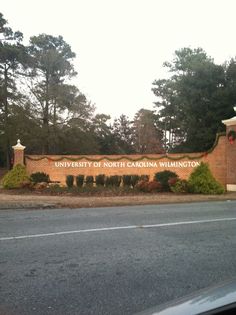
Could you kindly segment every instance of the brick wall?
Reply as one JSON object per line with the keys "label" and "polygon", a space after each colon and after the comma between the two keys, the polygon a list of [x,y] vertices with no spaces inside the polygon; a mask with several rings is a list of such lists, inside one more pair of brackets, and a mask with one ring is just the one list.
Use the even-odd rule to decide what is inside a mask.
{"label": "brick wall", "polygon": [[[226,143],[226,147],[227,165],[227,184],[231,185],[234,184],[235,186],[236,182],[236,140],[232,145],[227,139]],[[226,133],[228,134],[229,131],[232,130],[236,131],[236,126],[227,126]]]}
{"label": "brick wall", "polygon": [[66,175],[77,175],[82,174],[95,176],[99,174],[112,175],[126,175],[130,174],[145,175],[149,175],[151,179],[156,172],[162,171],[167,169],[175,172],[183,179],[187,179],[193,170],[201,161],[209,163],[210,168],[214,176],[218,180],[224,185],[226,185],[226,175],[227,171],[226,158],[226,146],[228,146],[225,135],[218,137],[218,143],[212,152],[203,154],[199,153],[183,154],[169,154],[166,156],[156,154],[140,155],[108,155],[110,156],[94,155],[79,156],[71,155],[62,156],[50,155],[45,156],[35,155],[25,155],[25,162],[28,174],[36,172],[43,172],[47,173],[52,181],[58,181],[65,185]]}

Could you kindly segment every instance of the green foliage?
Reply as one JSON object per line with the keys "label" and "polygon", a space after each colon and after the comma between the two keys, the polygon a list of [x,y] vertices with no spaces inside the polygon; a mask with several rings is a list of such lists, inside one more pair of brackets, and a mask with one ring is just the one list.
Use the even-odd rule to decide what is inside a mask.
{"label": "green foliage", "polygon": [[73,187],[74,183],[74,176],[72,175],[67,175],[66,178],[66,184],[68,188],[69,188]]}
{"label": "green foliage", "polygon": [[87,186],[92,187],[93,186],[94,180],[93,176],[86,176],[86,186],[89,187]]}
{"label": "green foliage", "polygon": [[122,176],[123,180],[123,186],[126,187],[130,187],[131,185],[131,175],[124,175]]}
{"label": "green foliage", "polygon": [[166,171],[158,172],[154,175],[154,179],[161,184],[163,191],[170,191],[170,186],[168,182],[170,179],[171,178],[176,178],[178,177],[176,173],[168,170],[164,170]]}
{"label": "green foliage", "polygon": [[175,193],[188,193],[189,191],[189,185],[187,180],[179,179],[178,179],[175,184],[170,186],[171,191]]}
{"label": "green foliage", "polygon": [[84,182],[84,175],[79,175],[77,176],[76,177],[76,186],[78,187],[82,187]]}
{"label": "green foliage", "polygon": [[115,176],[112,176],[106,177],[106,186],[108,186],[119,187],[121,183],[121,176],[113,175]]}
{"label": "green foliage", "polygon": [[100,174],[96,176],[95,181],[97,186],[104,186],[105,184],[105,175],[104,174]]}
{"label": "green foliage", "polygon": [[140,180],[149,181],[149,175],[141,175],[140,178]]}
{"label": "green foliage", "polygon": [[145,109],[142,109],[137,112],[134,118],[133,127],[133,134],[135,151],[142,154],[145,153],[162,153],[164,152],[162,144],[162,140],[163,134],[159,124],[159,119],[154,113],[154,111]]}
{"label": "green foliage", "polygon": [[134,188],[135,186],[138,182],[140,180],[140,176],[136,175],[132,175],[131,178],[131,184]]}
{"label": "green foliage", "polygon": [[7,189],[11,189],[20,188],[25,182],[29,181],[29,178],[26,172],[26,170],[25,166],[18,164],[15,166],[14,166],[12,170],[11,170],[3,177],[2,182],[3,188]]}
{"label": "green foliage", "polygon": [[33,183],[48,182],[46,183],[50,182],[50,180],[49,175],[43,172],[34,172],[36,173],[32,173],[30,177],[30,179]]}
{"label": "green foliage", "polygon": [[205,194],[222,194],[225,192],[224,188],[220,183],[216,181],[211,172],[209,168],[208,164],[201,162],[201,163],[191,174],[189,178],[189,188],[190,192],[194,193]]}
{"label": "green foliage", "polygon": [[158,98],[156,105],[159,109],[158,112],[159,118],[163,123],[162,128],[168,131],[168,139],[166,139],[168,149],[177,152],[201,152],[209,150],[214,142],[216,133],[224,130],[221,120],[234,116],[232,106],[236,101],[236,95],[235,91],[236,83],[236,60],[232,60],[224,66],[215,64],[213,59],[201,48],[194,49],[188,48],[183,48],[174,52],[175,56],[172,62],[166,62],[165,65],[172,75],[169,79],[160,79],[154,81],[152,90]]}

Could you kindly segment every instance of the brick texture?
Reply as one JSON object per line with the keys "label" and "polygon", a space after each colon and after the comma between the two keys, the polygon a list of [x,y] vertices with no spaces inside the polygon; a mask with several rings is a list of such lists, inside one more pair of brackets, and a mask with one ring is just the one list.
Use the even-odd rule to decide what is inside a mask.
{"label": "brick texture", "polygon": [[[226,143],[226,147],[227,165],[227,184],[236,184],[236,139],[233,144],[230,144],[229,140],[228,142],[228,138],[225,139],[227,139]],[[228,134],[229,131],[232,130],[236,131],[236,126],[227,126],[226,134]]]}
{"label": "brick texture", "polygon": [[[58,181],[65,185],[66,175],[72,175],[76,176],[82,174],[86,176],[91,175],[95,176],[99,174],[105,174],[106,176],[115,175],[149,175],[152,180],[154,173],[165,170],[170,170],[177,173],[181,179],[187,179],[195,167],[202,161],[208,163],[212,172],[216,179],[224,185],[230,180],[235,182],[236,174],[235,168],[233,167],[234,163],[231,159],[236,156],[235,148],[229,147],[226,136],[220,136],[217,145],[211,153],[205,153],[202,158],[198,158],[204,153],[178,154],[169,154],[166,156],[156,154],[140,155],[111,155],[107,156],[97,155],[90,155],[82,156],[68,155],[64,156],[48,155],[41,159],[44,156],[36,155],[26,155],[25,160],[27,171],[29,175],[35,172],[43,172],[47,173],[52,181]],[[232,172],[232,179],[226,172]],[[233,155],[229,154],[229,150],[234,150]],[[131,160],[138,160],[136,164],[130,164],[136,162]],[[63,158],[60,162],[56,160]],[[120,161],[114,161],[118,159]]]}

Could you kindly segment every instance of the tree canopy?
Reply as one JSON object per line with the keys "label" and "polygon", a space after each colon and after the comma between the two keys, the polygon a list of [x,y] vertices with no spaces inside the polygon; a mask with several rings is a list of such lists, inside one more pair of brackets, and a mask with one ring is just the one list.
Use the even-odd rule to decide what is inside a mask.
{"label": "tree canopy", "polygon": [[169,79],[158,79],[153,82],[152,89],[156,99],[153,110],[142,108],[131,118],[123,114],[113,120],[105,113],[97,113],[96,108],[79,88],[71,83],[71,79],[78,75],[74,65],[75,54],[69,44],[60,36],[54,36],[47,34],[40,34],[30,38],[28,45],[23,45],[23,34],[10,28],[5,18],[0,12],[0,165],[9,167],[12,155],[11,146],[15,144],[18,137],[27,146],[26,153],[31,154],[108,154],[163,153],[167,151],[190,152],[203,151],[209,149],[213,144],[217,132],[224,130],[221,120],[233,116],[233,106],[236,102],[236,59],[232,59],[218,66],[211,57],[202,49],[183,48],[176,51],[173,60],[164,64],[169,73]]}

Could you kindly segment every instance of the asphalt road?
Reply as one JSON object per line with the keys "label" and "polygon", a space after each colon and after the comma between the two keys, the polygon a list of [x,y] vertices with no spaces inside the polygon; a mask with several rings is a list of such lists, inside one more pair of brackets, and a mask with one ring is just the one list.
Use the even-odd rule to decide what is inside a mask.
{"label": "asphalt road", "polygon": [[60,315],[95,314],[133,314],[155,305],[162,303],[236,276],[236,201],[149,206],[121,207],[89,209],[14,210],[0,211],[0,315],[41,315],[55,314]]}

